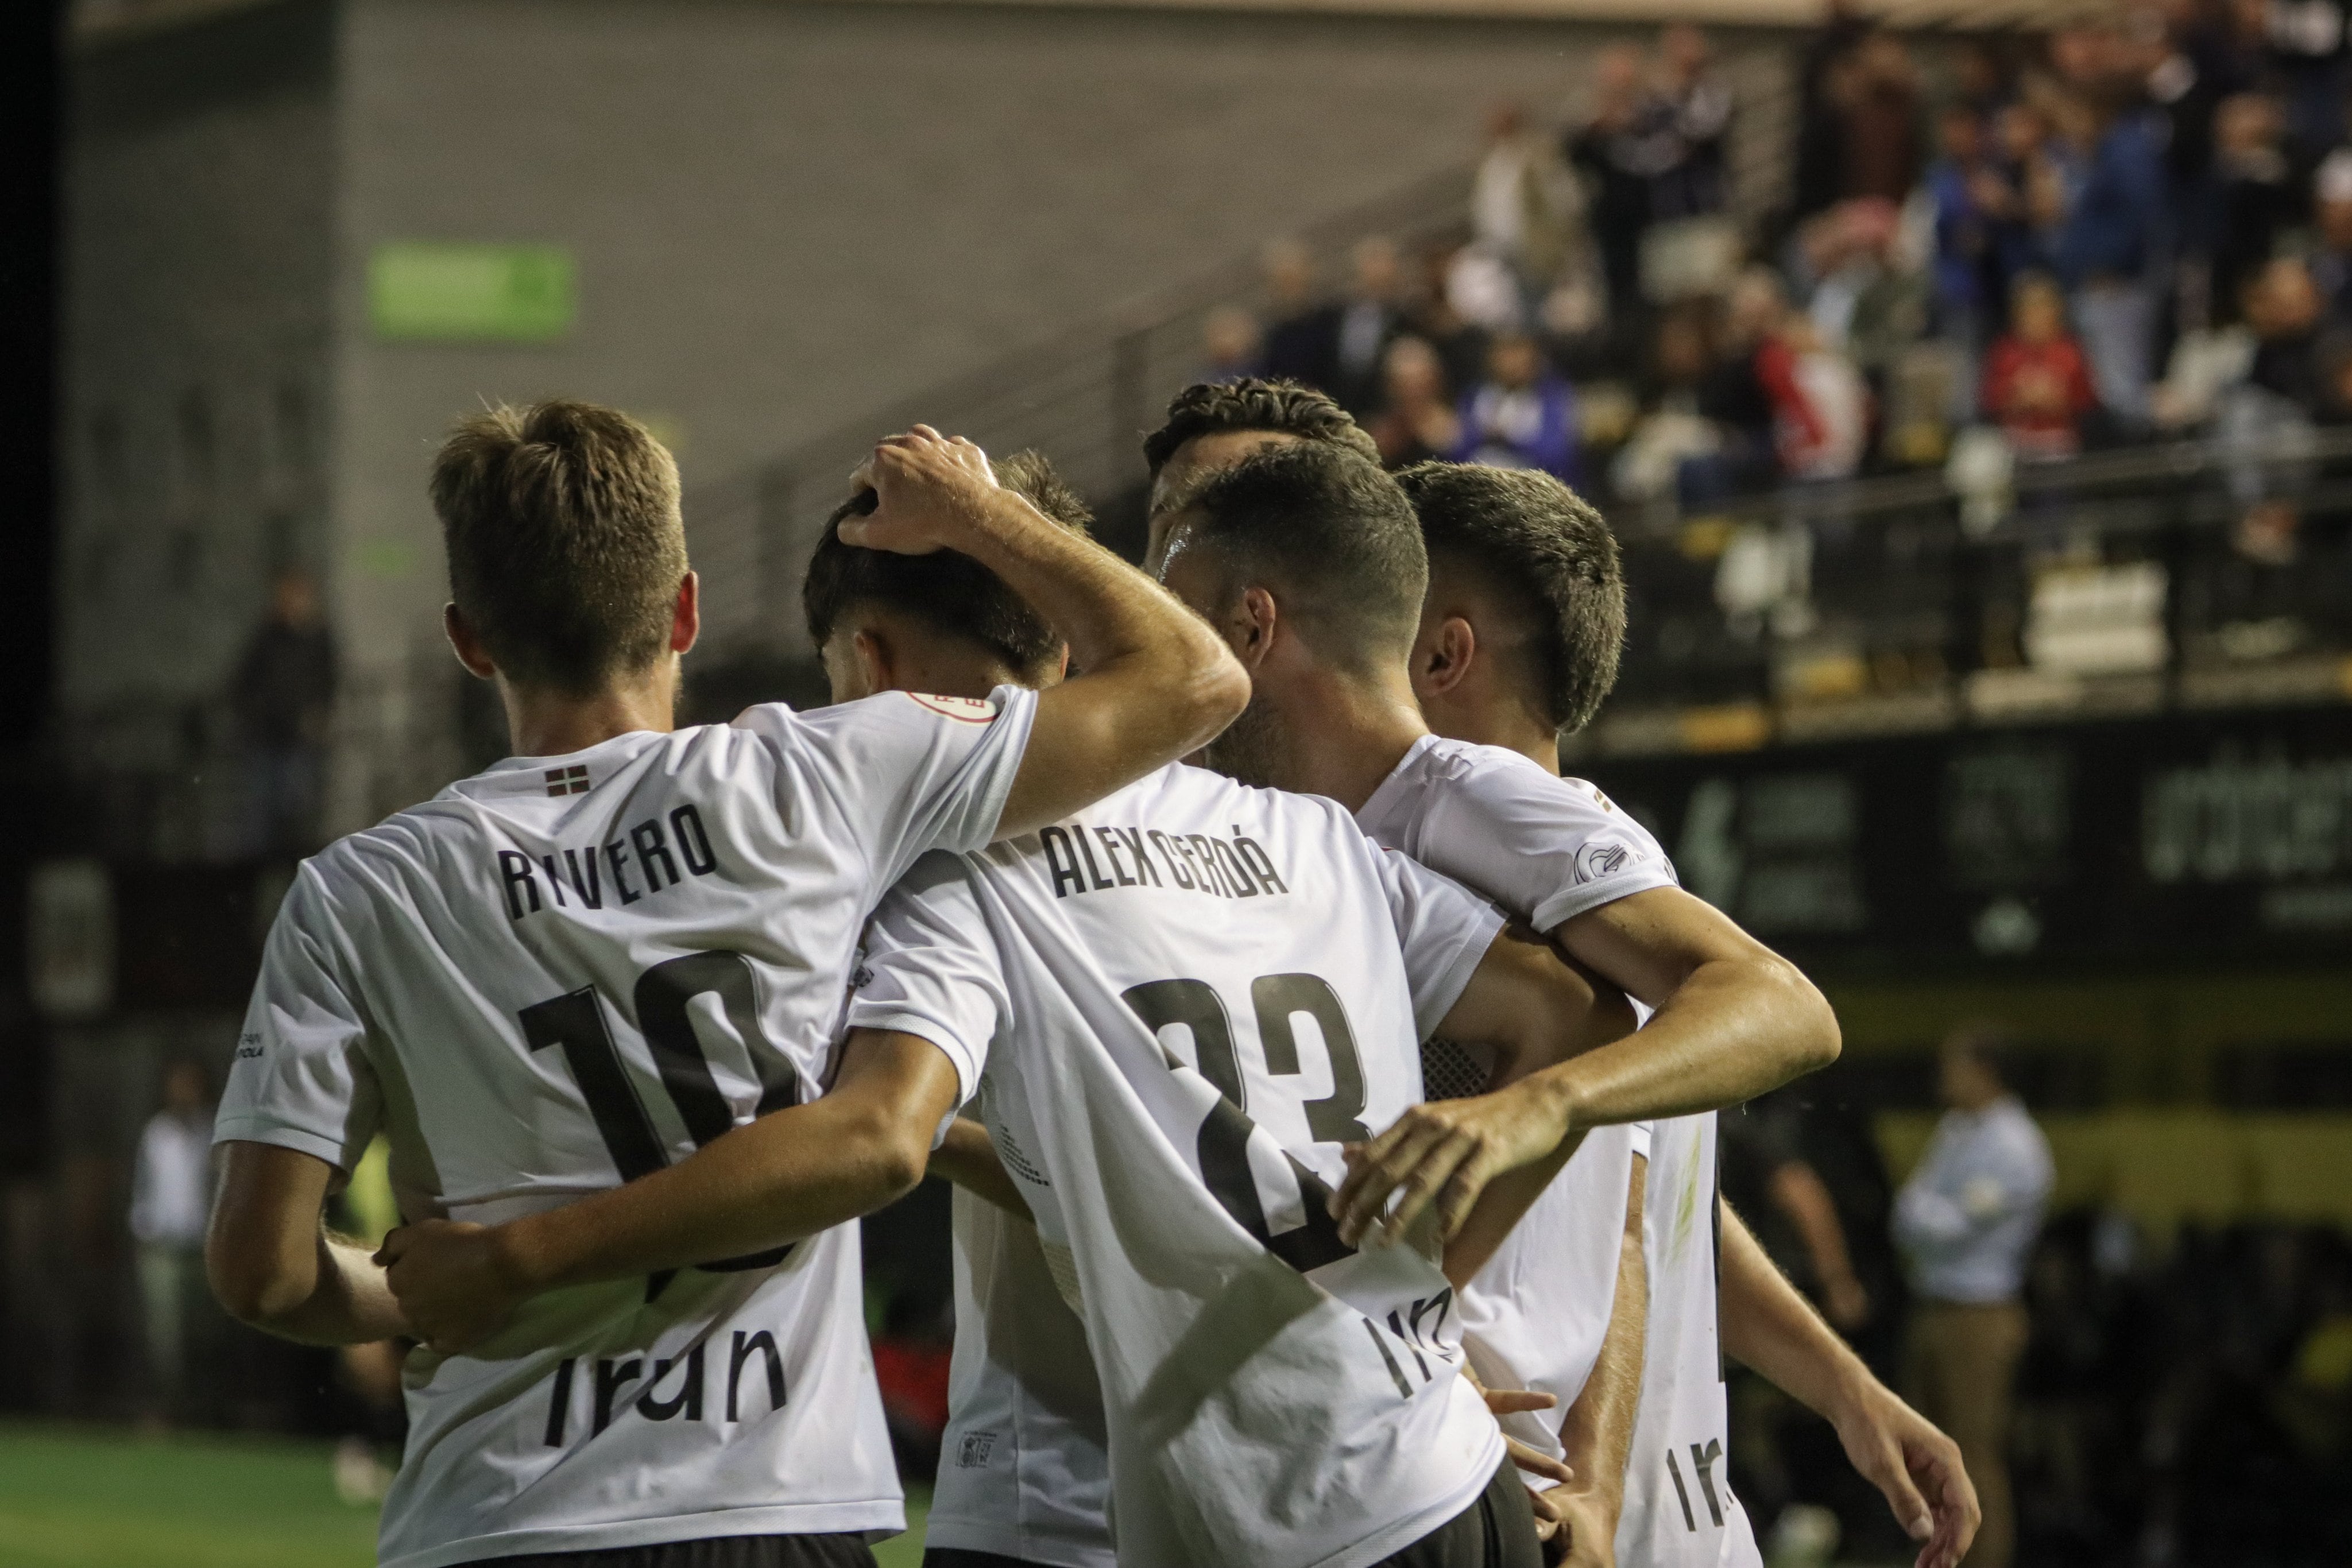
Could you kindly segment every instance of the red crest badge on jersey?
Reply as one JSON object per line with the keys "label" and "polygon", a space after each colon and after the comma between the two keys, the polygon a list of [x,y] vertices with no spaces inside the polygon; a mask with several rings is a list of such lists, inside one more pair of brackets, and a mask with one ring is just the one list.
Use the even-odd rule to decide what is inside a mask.
{"label": "red crest badge on jersey", "polygon": [[999,709],[992,699],[979,699],[927,694],[908,693],[914,702],[934,713],[966,723],[985,724],[992,722]]}

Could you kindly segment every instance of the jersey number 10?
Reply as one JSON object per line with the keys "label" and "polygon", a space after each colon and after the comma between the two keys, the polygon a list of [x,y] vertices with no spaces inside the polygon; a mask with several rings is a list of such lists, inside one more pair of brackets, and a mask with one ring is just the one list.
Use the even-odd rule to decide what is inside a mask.
{"label": "jersey number 10", "polygon": [[[637,980],[633,996],[638,1023],[668,1095],[698,1149],[735,1126],[734,1110],[719,1090],[688,1015],[691,1000],[705,994],[716,995],[729,1021],[749,1048],[761,1087],[756,1115],[798,1103],[799,1080],[790,1062],[766,1043],[759,1030],[751,963],[735,951],[705,951],[668,959],[646,970]],[[531,1051],[559,1046],[621,1177],[626,1183],[667,1166],[669,1155],[635,1088],[610,1028],[604,1002],[593,987],[585,987],[521,1009],[518,1016]],[[791,1243],[761,1252],[700,1265],[707,1271],[742,1271],[773,1267],[793,1250]]]}

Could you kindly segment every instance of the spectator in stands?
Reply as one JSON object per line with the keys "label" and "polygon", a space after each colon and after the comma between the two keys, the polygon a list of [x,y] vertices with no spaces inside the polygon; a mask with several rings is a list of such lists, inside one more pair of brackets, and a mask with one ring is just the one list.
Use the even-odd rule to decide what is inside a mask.
{"label": "spectator in stands", "polygon": [[2321,332],[2324,305],[2309,268],[2301,258],[2290,256],[2274,258],[2250,278],[2242,293],[2244,318],[2254,337],[2255,349],[2246,379],[2248,384],[2271,393],[2307,416],[2319,413],[2331,400],[2322,360]]}
{"label": "spectator in stands", "polygon": [[1503,467],[1538,469],[1572,485],[1577,479],[1578,433],[1574,398],[1568,383],[1550,369],[1537,340],[1524,332],[1498,333],[1490,347],[1486,379],[1463,395],[1460,411],[1461,431],[1453,455],[1455,459]]}
{"label": "spectator in stands", "polygon": [[1800,221],[1832,204],[1845,193],[1846,152],[1843,96],[1846,87],[1846,67],[1854,50],[1872,27],[1853,0],[1829,0],[1822,26],[1809,43],[1799,68],[1799,121],[1792,172],[1791,217]]}
{"label": "spectator in stands", "polygon": [[1570,140],[1566,150],[1571,164],[1584,176],[1590,190],[1589,220],[1599,247],[1611,313],[1619,316],[1637,310],[1642,299],[1640,267],[1643,238],[1653,220],[1652,181],[1662,166],[1662,128],[1644,97],[1643,57],[1632,46],[1615,45],[1601,50],[1595,63],[1594,112]]}
{"label": "spectator in stands", "polygon": [[146,1124],[138,1144],[129,1223],[137,1246],[138,1276],[152,1394],[151,1418],[159,1421],[185,1416],[192,1333],[209,1309],[203,1253],[212,1188],[210,1156],[213,1116],[206,1073],[197,1063],[183,1060],[169,1066],[163,1080],[163,1104]]}
{"label": "spectator in stands", "polygon": [[2260,94],[2243,93],[2226,99],[2218,107],[2215,122],[2210,220],[2211,226],[2210,259],[2211,298],[2219,322],[2235,319],[2244,286],[2271,257],[2281,232],[2300,219],[2305,210],[2302,187],[2293,179],[2284,145],[2284,120],[2277,101]]}
{"label": "spectator in stands", "polygon": [[2020,272],[2050,267],[2050,247],[2064,209],[2064,177],[2052,150],[2047,116],[2039,106],[2021,99],[2002,106],[1992,120],[1993,147],[1989,164],[1974,186],[1977,199],[1990,224],[1993,272],[1986,299],[1987,308],[1998,308]]}
{"label": "spectator in stands", "polygon": [[1385,369],[1386,383],[1382,412],[1368,426],[1387,467],[1402,468],[1422,461],[1446,456],[1456,449],[1461,440],[1461,422],[1448,396],[1444,369],[1435,350],[1422,338],[1409,336],[1397,339],[1389,348]]}
{"label": "spectator in stands", "polygon": [[1351,287],[1337,318],[1332,378],[1326,390],[1360,421],[1378,410],[1384,356],[1389,343],[1407,329],[1402,268],[1395,244],[1383,236],[1370,236],[1358,243],[1351,254]]}
{"label": "spectator in stands", "polygon": [[1265,329],[1262,357],[1267,376],[1317,387],[1328,386],[1334,373],[1338,330],[1338,310],[1317,298],[1314,263],[1305,245],[1295,239],[1282,239],[1267,246],[1265,264],[1270,327]]}
{"label": "spectator in stands", "polygon": [[1263,374],[1262,335],[1256,318],[1244,308],[1228,304],[1212,308],[1204,319],[1202,331],[1202,363],[1193,380],[1212,383],[1225,383]]}
{"label": "spectator in stands", "polygon": [[2096,105],[2079,98],[2067,100],[2074,153],[2083,160],[2079,184],[2057,237],[2054,254],[2059,275],[2068,288],[2100,402],[2116,419],[2131,429],[2145,427],[2164,249],[2170,223],[2159,133],[2146,112],[2111,100]]}
{"label": "spectator in stands", "polygon": [[1664,27],[1660,39],[1661,78],[1657,99],[1670,134],[1663,150],[1662,165],[1652,180],[1652,221],[1667,222],[1721,214],[1728,204],[1727,152],[1734,105],[1728,86],[1713,68],[1711,48],[1705,34],[1689,22],[1675,22]]}
{"label": "spectator in stands", "polygon": [[2320,163],[2313,181],[2314,214],[2316,246],[2308,262],[2327,317],[2338,324],[2352,324],[2352,147],[2336,149]]}
{"label": "spectator in stands", "polygon": [[1868,392],[1858,371],[1843,354],[1824,342],[1812,319],[1784,305],[1759,340],[1753,361],[1755,377],[1770,405],[1773,448],[1782,475],[1790,479],[1836,479],[1855,474],[1865,446],[1869,415]]}
{"label": "spectator in stands", "polygon": [[1913,1404],[1959,1444],[1984,1511],[1982,1525],[1968,1560],[1970,1568],[2009,1568],[2014,1539],[2007,1451],[2013,1380],[2029,1330],[2021,1298],[2027,1267],[2054,1178],[2050,1149],[2042,1131],[2003,1081],[2003,1040],[1997,1030],[1975,1025],[1954,1031],[1939,1057],[1941,1095],[1948,1108],[1914,1173],[1896,1197],[1892,1229],[1907,1260],[1915,1299],[1906,1360]]}
{"label": "spectator in stands", "polygon": [[1955,102],[1938,117],[1939,156],[1926,172],[1925,188],[1933,211],[1934,236],[1933,284],[1935,331],[1971,362],[1982,353],[1989,335],[1999,268],[1992,225],[2010,196],[2006,185],[1991,166],[1983,118],[1975,106]]}
{"label": "spectator in stands", "polygon": [[337,686],[337,644],[320,610],[317,586],[307,571],[298,568],[280,572],[273,585],[270,612],[248,641],[233,674],[229,694],[245,745],[247,768],[244,852],[249,855],[303,854],[317,847],[318,817],[329,725]]}
{"label": "spectator in stands", "polygon": [[1788,307],[1785,289],[1777,273],[1759,265],[1747,269],[1735,280],[1724,309],[1719,340],[1696,387],[1696,411],[1712,422],[1724,439],[1725,489],[1742,488],[1779,471],[1774,452],[1774,405],[1759,371],[1759,350],[1777,331]]}
{"label": "spectator in stands", "polygon": [[1907,47],[1896,34],[1881,28],[1868,34],[1839,69],[1832,87],[1840,115],[1844,156],[1842,197],[1872,198],[1900,204],[1917,183],[1925,161],[1922,141],[1922,110],[1917,73]]}
{"label": "spectator in stands", "polygon": [[1432,346],[1443,365],[1449,399],[1454,389],[1471,384],[1484,372],[1489,329],[1482,313],[1492,302],[1480,297],[1487,289],[1465,265],[1474,247],[1440,245],[1433,246],[1422,256],[1422,286],[1416,292],[1406,331]]}
{"label": "spectator in stands", "polygon": [[2012,288],[2010,329],[1991,346],[1984,364],[1981,392],[1984,411],[2003,431],[2020,459],[2047,461],[2074,456],[2082,449],[2082,423],[2098,405],[2083,351],[2066,327],[2064,298],[2053,280],[2044,274],[2028,273]]}
{"label": "spectator in stands", "polygon": [[1499,105],[1489,116],[1486,148],[1474,175],[1471,209],[1475,249],[1508,269],[1516,284],[1518,321],[1532,321],[1562,270],[1581,223],[1581,192],[1551,138],[1531,129],[1519,104]]}

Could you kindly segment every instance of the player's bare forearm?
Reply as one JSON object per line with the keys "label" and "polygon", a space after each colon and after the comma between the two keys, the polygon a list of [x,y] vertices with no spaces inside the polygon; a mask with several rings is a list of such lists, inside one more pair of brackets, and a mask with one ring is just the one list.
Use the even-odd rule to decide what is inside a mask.
{"label": "player's bare forearm", "polygon": [[1724,1351],[1818,1414],[1834,1420],[1839,1411],[1852,1405],[1875,1378],[1862,1361],[1778,1268],[1738,1213],[1726,1201],[1721,1211],[1720,1280]]}
{"label": "player's bare forearm", "polygon": [[1156,583],[1100,546],[1051,522],[1023,498],[997,486],[979,448],[919,427],[881,444],[857,477],[877,492],[873,514],[841,524],[841,538],[855,545],[910,552],[951,548],[982,561],[1047,619],[1067,642],[1076,675],[1041,696],[1026,751],[1000,819],[998,837],[1011,837],[1050,823],[1194,750],[1220,733],[1249,701],[1249,679],[1216,633]]}
{"label": "player's bare forearm", "polygon": [[1643,1239],[1646,1161],[1637,1155],[1632,1161],[1626,1218],[1612,1312],[1601,1346],[1584,1387],[1564,1414],[1560,1436],[1567,1461],[1578,1476],[1577,1488],[1593,1497],[1596,1512],[1612,1534],[1622,1505],[1624,1474],[1640,1397],[1646,1347],[1648,1282]]}
{"label": "player's bare forearm", "polygon": [[1415,1105],[1373,1140],[1349,1151],[1349,1171],[1330,1205],[1343,1238],[1354,1245],[1385,1209],[1388,1232],[1400,1236],[1425,1207],[1435,1207],[1443,1237],[1460,1234],[1489,1184],[1508,1173],[1524,1171],[1487,1211],[1464,1260],[1490,1251],[1568,1156],[1580,1129],[1563,1118],[1549,1097],[1524,1092],[1536,1079],[1514,1077],[1591,1052],[1632,1032],[1635,1018],[1623,995],[1522,928],[1507,926],[1496,937],[1436,1033],[1452,1041],[1490,1048],[1496,1061],[1496,1077],[1510,1086],[1480,1096]]}
{"label": "player's bare forearm", "polygon": [[984,1126],[968,1118],[959,1117],[950,1124],[944,1141],[931,1153],[929,1171],[981,1198],[1024,1219],[1034,1218],[1018,1185],[1006,1171]]}
{"label": "player's bare forearm", "polygon": [[257,1329],[299,1343],[327,1345],[368,1343],[411,1332],[368,1250],[325,1233],[320,1220],[334,1170],[326,1162],[294,1150],[242,1141],[228,1143],[206,1246],[207,1275],[216,1296],[231,1315]]}
{"label": "player's bare forearm", "polygon": [[1920,1546],[1916,1568],[1953,1568],[1969,1549],[1980,1518],[1979,1505],[1956,1444],[1885,1385],[1789,1282],[1735,1211],[1726,1203],[1721,1210],[1720,1313],[1725,1351],[1832,1423],[1855,1469],[1881,1490],[1899,1522]]}
{"label": "player's bare forearm", "polygon": [[1827,1001],[1801,973],[1704,903],[1673,887],[1637,893],[1567,921],[1550,934],[1561,949],[1655,1009],[1639,1034],[1547,1071],[1545,1088],[1574,1125],[1601,1125],[1698,1113],[1742,1103],[1834,1061],[1840,1050],[1839,1026]]}
{"label": "player's bare forearm", "polygon": [[601,1280],[626,1278],[772,1249],[870,1212],[910,1190],[925,1175],[931,1133],[954,1104],[960,1089],[953,1066],[936,1046],[913,1035],[857,1030],[845,1048],[841,1075],[817,1101],[772,1113],[719,1136],[677,1165],[586,1199],[502,1226],[519,1280],[531,1292]]}
{"label": "player's bare forearm", "polygon": [[771,1250],[877,1208],[915,1186],[924,1173],[931,1134],[955,1103],[959,1087],[955,1069],[937,1046],[912,1035],[860,1030],[852,1034],[834,1088],[814,1103],[772,1112],[718,1137],[678,1164],[567,1206],[492,1227],[430,1220],[394,1230],[378,1254],[404,1312],[420,1335],[444,1353],[466,1350],[501,1328],[524,1300],[555,1288],[654,1273]]}

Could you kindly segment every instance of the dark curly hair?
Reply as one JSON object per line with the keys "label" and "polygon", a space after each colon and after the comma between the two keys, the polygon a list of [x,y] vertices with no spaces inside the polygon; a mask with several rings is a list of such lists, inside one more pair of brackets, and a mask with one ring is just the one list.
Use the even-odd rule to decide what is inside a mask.
{"label": "dark curly hair", "polygon": [[[1025,677],[1042,676],[1059,657],[1065,643],[1045,619],[981,562],[954,550],[912,556],[857,548],[840,541],[839,523],[870,507],[870,492],[862,492],[834,511],[810,563],[803,589],[803,612],[810,636],[820,652],[843,619],[860,605],[876,604],[906,612],[940,631],[957,633],[981,643]],[[1026,499],[1049,519],[1080,535],[1089,534],[1093,517],[1083,501],[1041,454],[1024,450],[992,464],[999,484]]]}
{"label": "dark curly hair", "polygon": [[1307,640],[1326,661],[1359,674],[1402,657],[1411,649],[1427,588],[1427,557],[1411,505],[1388,475],[1342,444],[1308,442],[1276,444],[1210,476],[1188,503],[1183,528],[1188,548],[1207,549],[1223,565],[1227,603],[1253,580],[1275,590],[1307,630]]}
{"label": "dark curly hair", "polygon": [[1375,442],[1336,402],[1323,392],[1287,380],[1247,377],[1223,382],[1202,382],[1187,387],[1170,402],[1165,423],[1145,438],[1143,452],[1150,474],[1155,479],[1171,456],[1187,442],[1206,434],[1235,431],[1276,432],[1344,447],[1376,464],[1381,460]]}
{"label": "dark curly hair", "polygon": [[1626,626],[1626,593],[1617,542],[1601,514],[1562,482],[1540,472],[1432,461],[1412,465],[1396,476],[1415,507],[1433,564],[1465,562],[1496,589],[1517,599],[1538,651],[1541,708],[1562,733],[1577,730],[1590,721],[1614,684]]}

